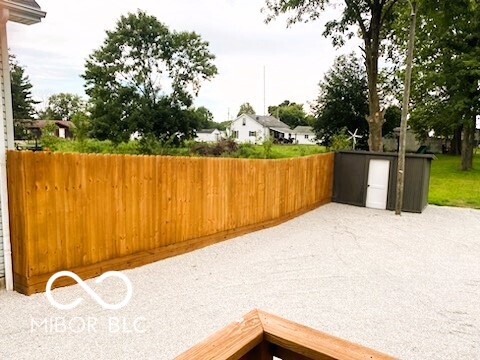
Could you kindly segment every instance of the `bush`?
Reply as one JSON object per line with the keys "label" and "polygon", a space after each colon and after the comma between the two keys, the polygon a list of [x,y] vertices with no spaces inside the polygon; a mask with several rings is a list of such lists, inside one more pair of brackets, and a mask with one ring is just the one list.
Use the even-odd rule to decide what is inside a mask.
{"label": "bush", "polygon": [[331,143],[330,148],[335,151],[338,150],[344,150],[351,149],[351,140],[350,140],[348,135],[347,134],[347,128],[343,128],[340,130],[331,137]]}
{"label": "bush", "polygon": [[228,154],[224,155],[226,156],[236,158],[260,158],[264,157],[260,150],[259,147],[249,143],[238,144],[238,148],[235,152]]}
{"label": "bush", "polygon": [[272,157],[272,152],[273,142],[270,138],[269,140],[264,141],[262,145],[264,150],[265,159],[271,159]]}
{"label": "bush", "polygon": [[230,139],[224,139],[226,140],[221,140],[215,143],[208,143],[204,142],[194,143],[190,148],[190,152],[196,155],[203,156],[216,156],[214,157],[229,155],[233,153],[238,149],[238,145],[234,140]]}

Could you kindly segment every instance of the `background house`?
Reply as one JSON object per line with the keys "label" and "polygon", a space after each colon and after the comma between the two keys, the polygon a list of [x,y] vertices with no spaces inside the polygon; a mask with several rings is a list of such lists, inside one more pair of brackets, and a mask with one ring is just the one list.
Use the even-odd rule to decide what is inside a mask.
{"label": "background house", "polygon": [[[435,153],[437,154],[446,152],[448,142],[444,139],[435,137],[428,137],[424,139],[419,139],[413,130],[408,126],[406,133],[406,153],[414,153],[418,151],[421,146],[426,146],[426,150],[430,153]],[[385,151],[390,152],[397,152],[399,148],[400,127],[395,127],[391,135],[383,138],[384,147]]]}
{"label": "background house", "polygon": [[0,0],[0,108],[0,120],[2,131],[0,131],[0,231],[0,287],[5,285],[8,291],[13,289],[13,280],[11,260],[11,252],[9,226],[8,201],[6,170],[6,150],[14,148],[13,114],[12,105],[9,60],[6,23],[11,21],[28,25],[39,23],[46,14],[34,0]]}
{"label": "background house", "polygon": [[224,131],[221,131],[217,129],[201,129],[196,132],[196,136],[195,139],[196,141],[207,142],[216,142],[222,139],[222,138],[226,138],[226,135]]}
{"label": "background house", "polygon": [[316,143],[316,136],[314,132],[313,133],[313,128],[309,126],[298,126],[292,130],[293,134],[294,143],[297,144],[307,144],[311,145]]}
{"label": "background house", "polygon": [[71,121],[57,120],[31,120],[25,122],[25,127],[30,134],[35,138],[39,138],[42,134],[46,126],[50,124],[56,127],[54,135],[60,138],[73,138],[73,130],[75,126]]}
{"label": "background house", "polygon": [[266,116],[243,114],[231,122],[229,129],[229,133],[237,142],[244,143],[248,142],[253,143],[262,143],[266,140],[271,139],[290,139],[292,135],[292,131],[287,124],[272,116]]}

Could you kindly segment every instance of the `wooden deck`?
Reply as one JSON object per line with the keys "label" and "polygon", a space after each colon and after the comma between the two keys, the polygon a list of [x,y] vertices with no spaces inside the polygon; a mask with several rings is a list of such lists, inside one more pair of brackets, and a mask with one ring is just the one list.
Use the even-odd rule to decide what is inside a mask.
{"label": "wooden deck", "polygon": [[395,359],[390,356],[354,343],[344,340],[259,310],[253,310],[247,314],[239,321],[232,323],[177,357],[176,360],[267,360],[278,358],[284,360],[305,360],[309,359],[320,360],[360,360],[373,359],[380,360]]}

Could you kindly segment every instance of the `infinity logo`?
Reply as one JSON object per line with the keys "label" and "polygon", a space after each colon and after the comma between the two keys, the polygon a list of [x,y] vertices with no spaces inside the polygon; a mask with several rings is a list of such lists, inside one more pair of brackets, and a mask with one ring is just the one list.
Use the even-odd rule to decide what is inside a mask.
{"label": "infinity logo", "polygon": [[99,296],[75,273],[68,271],[60,271],[51,276],[46,285],[46,295],[50,303],[56,308],[64,310],[69,310],[78,306],[83,300],[81,297],[68,304],[61,304],[55,301],[51,292],[52,285],[57,278],[64,277],[69,277],[73,279],[100,305],[105,309],[114,310],[119,309],[127,305],[131,298],[133,290],[130,280],[122,273],[115,271],[109,271],[103,274],[95,280],[96,283],[100,283],[107,278],[112,277],[120,278],[126,284],[127,290],[127,294],[123,301],[117,304],[111,304],[107,303]]}

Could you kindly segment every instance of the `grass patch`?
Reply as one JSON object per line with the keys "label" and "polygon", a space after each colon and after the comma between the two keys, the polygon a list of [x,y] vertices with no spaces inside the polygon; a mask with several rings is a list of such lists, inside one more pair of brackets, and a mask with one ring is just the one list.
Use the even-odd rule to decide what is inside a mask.
{"label": "grass patch", "polygon": [[324,146],[314,145],[272,145],[272,158],[286,158],[303,156],[317,154],[326,152],[326,148]]}
{"label": "grass patch", "polygon": [[233,156],[243,158],[268,158],[272,159],[289,158],[325,153],[327,149],[323,146],[315,145],[272,145],[267,154],[264,145],[240,144],[239,149]]}
{"label": "grass patch", "polygon": [[480,153],[474,156],[473,165],[474,169],[470,171],[460,171],[460,164],[461,160],[460,156],[441,155],[437,155],[438,160],[432,161],[429,195],[429,203],[438,205],[464,207],[468,207],[480,209]]}
{"label": "grass patch", "polygon": [[239,144],[239,149],[231,156],[242,158],[257,158],[261,159],[266,158],[272,159],[291,158],[316,154],[325,153],[327,149],[323,146],[315,145],[272,145],[268,151],[263,145],[243,144]]}

